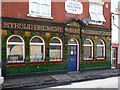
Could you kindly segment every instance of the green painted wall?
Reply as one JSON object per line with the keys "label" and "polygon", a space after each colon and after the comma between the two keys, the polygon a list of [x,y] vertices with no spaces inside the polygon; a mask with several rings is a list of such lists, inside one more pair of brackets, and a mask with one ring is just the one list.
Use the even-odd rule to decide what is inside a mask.
{"label": "green painted wall", "polygon": [[[64,64],[49,64],[49,42],[52,37],[56,36],[56,33],[51,33],[50,37],[48,39],[45,35],[45,32],[40,32],[40,36],[44,37],[44,38],[46,42],[46,61],[47,61],[46,65],[30,65],[29,62],[29,42],[31,38],[32,37],[36,35],[36,32],[32,31],[31,30],[30,36],[26,37],[25,34],[25,32],[23,31],[18,31],[18,34],[22,36],[25,40],[26,44],[25,42],[26,46],[26,53],[25,51],[26,55],[26,62],[27,62],[25,66],[13,66],[7,67],[7,74],[19,73],[23,73],[38,72],[48,71],[61,70],[67,70],[67,60],[66,62],[67,58],[66,60],[67,55],[66,52],[64,53],[65,60]],[[2,61],[6,61],[6,43],[7,39],[9,36],[14,34],[14,31],[12,30],[7,30],[7,35],[3,36],[2,34]],[[64,39],[64,34],[61,33],[60,32],[58,36],[64,41],[65,37]],[[64,50],[66,51],[66,48],[68,47],[64,47]],[[38,67],[40,68],[37,68]]]}
{"label": "green painted wall", "polygon": [[[7,67],[7,74],[11,74],[24,73],[41,72],[50,71],[63,70],[67,70],[67,58],[68,60],[67,51],[67,44],[69,39],[74,37],[78,39],[80,43],[80,70],[83,69],[91,68],[104,67],[111,67],[111,42],[107,40],[106,39],[107,36],[102,36],[105,41],[107,44],[107,61],[103,62],[98,62],[96,61],[96,57],[94,57],[95,61],[96,62],[88,62],[84,63],[83,60],[83,50],[84,52],[83,42],[90,36],[90,38],[94,41],[95,45],[95,56],[98,54],[96,53],[97,43],[96,43],[101,37],[99,34],[98,39],[94,39],[94,35],[90,35],[81,36],[79,33],[75,34],[68,34],[68,32],[62,33],[58,33],[58,37],[59,37],[63,40],[64,46],[64,58],[65,62],[62,64],[50,64],[49,59],[49,42],[51,38],[56,36],[56,34],[55,32],[48,32],[49,33],[50,33],[50,37],[46,37],[45,32],[41,31],[30,30],[32,31],[27,30],[30,32],[30,36],[25,36],[25,31],[21,30],[15,30],[19,32],[17,33],[20,35],[24,38],[26,47],[26,65],[24,66],[13,66]],[[45,39],[46,43],[46,65],[30,65],[29,62],[29,43],[30,39],[34,36],[36,36],[36,32],[39,32],[41,37],[43,37]],[[18,24],[21,20],[21,23],[27,23],[29,22],[33,24],[36,23],[41,25],[42,24],[47,25],[47,24],[52,26],[56,26],[67,27],[64,25],[68,24],[60,23],[50,22],[32,21],[16,19],[12,18],[14,19],[9,18],[5,17],[7,18],[3,18],[3,22],[18,22]],[[7,36],[6,34],[1,36],[2,38],[2,61],[7,61],[6,58],[6,44],[7,38],[11,35],[15,34],[13,29],[8,29],[7,32]],[[97,27],[87,27],[88,30],[94,30],[109,31],[110,29],[101,28]],[[76,27],[71,27],[70,25],[70,28],[74,28]],[[6,28],[3,28],[3,30],[6,30]],[[66,33],[69,35],[64,35]],[[84,33],[80,33],[83,35],[84,35]],[[82,25],[83,27],[85,26],[83,25]],[[81,25],[82,21],[80,24]],[[77,28],[79,28],[78,26]],[[110,37],[109,35],[108,37]]]}

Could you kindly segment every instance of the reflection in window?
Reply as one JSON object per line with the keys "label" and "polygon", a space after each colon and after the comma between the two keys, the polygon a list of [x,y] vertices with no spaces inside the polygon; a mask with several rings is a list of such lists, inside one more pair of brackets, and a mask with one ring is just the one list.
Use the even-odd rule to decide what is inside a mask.
{"label": "reflection in window", "polygon": [[24,43],[24,42],[22,38],[21,37],[17,35],[14,35],[10,37],[7,41],[7,60],[9,63],[12,62],[24,62],[25,56],[24,52],[25,54]]}
{"label": "reflection in window", "polygon": [[61,39],[60,39],[56,37],[55,37],[51,39],[50,42],[50,61],[58,61],[62,60],[62,43]]}
{"label": "reflection in window", "polygon": [[45,45],[44,41],[41,37],[37,36],[35,36],[35,38],[34,36],[30,42],[30,61],[33,62],[44,61],[45,55],[44,56],[45,49]]}
{"label": "reflection in window", "polygon": [[97,43],[97,58],[100,59],[104,59],[105,57],[105,45],[103,40],[99,40]]}
{"label": "reflection in window", "polygon": [[86,39],[84,43],[84,60],[94,59],[93,58],[93,43],[90,39]]}

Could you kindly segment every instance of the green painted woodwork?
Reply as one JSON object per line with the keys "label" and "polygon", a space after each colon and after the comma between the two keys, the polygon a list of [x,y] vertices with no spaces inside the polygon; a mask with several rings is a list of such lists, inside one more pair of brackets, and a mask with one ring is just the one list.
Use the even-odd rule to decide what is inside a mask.
{"label": "green painted woodwork", "polygon": [[[106,40],[106,36],[102,36],[105,41],[107,45],[107,61],[105,62],[98,62],[97,63],[96,58],[97,52],[96,54],[97,43],[96,43],[101,37],[101,35],[98,36],[98,39],[94,39],[94,35],[88,35],[82,36],[80,35],[82,34],[72,34],[68,33],[68,35],[65,35],[65,33],[58,33],[58,37],[60,37],[63,41],[64,51],[63,49],[64,54],[64,58],[63,58],[65,62],[62,64],[50,64],[49,61],[49,43],[51,38],[56,36],[56,33],[54,32],[48,32],[50,33],[50,37],[46,37],[46,32],[40,31],[28,31],[30,32],[30,36],[25,36],[25,31],[21,30],[15,30],[19,32],[17,33],[23,37],[25,41],[26,50],[25,54],[26,52],[26,65],[24,66],[13,66],[7,67],[7,74],[11,74],[24,73],[41,72],[50,71],[63,70],[67,70],[67,61],[68,57],[67,53],[68,53],[67,51],[68,47],[67,49],[67,44],[69,39],[75,37],[78,41],[79,39],[80,45],[80,69],[92,68],[101,67],[111,67],[111,41]],[[37,35],[36,32],[39,32],[41,37],[43,37],[45,39],[46,45],[46,65],[30,65],[29,62],[29,44],[30,40],[32,37]],[[88,38],[89,38],[89,36],[90,36],[90,38],[94,41],[95,45],[95,55],[94,60],[95,58],[95,62],[88,62],[84,63],[83,60],[83,53],[84,49],[83,45],[85,40]],[[8,29],[7,31],[7,35],[3,35],[1,36],[2,40],[2,61],[6,61],[6,42],[8,37],[14,34],[14,30],[11,30]],[[47,22],[45,23],[49,23],[49,25],[62,26],[64,25],[61,23],[56,23],[55,25],[55,22]],[[14,19],[9,18],[9,19],[4,17],[4,21],[11,21],[16,20],[13,22],[17,22],[21,19]],[[42,21],[43,22],[36,21],[33,21],[29,22],[30,23],[35,23],[37,22],[46,24]],[[23,20],[22,18],[22,21],[20,21],[21,22],[23,22],[23,21],[28,23],[28,22],[30,20]],[[100,28],[96,27],[93,29],[98,30],[99,30]],[[109,29],[102,28],[101,29],[101,30],[107,30]],[[87,27],[87,29],[91,29],[91,27]],[[84,27],[84,24],[83,25]]]}

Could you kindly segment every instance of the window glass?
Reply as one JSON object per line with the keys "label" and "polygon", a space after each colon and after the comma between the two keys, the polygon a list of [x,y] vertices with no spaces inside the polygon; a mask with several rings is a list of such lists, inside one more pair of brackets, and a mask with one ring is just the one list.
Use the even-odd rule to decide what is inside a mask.
{"label": "window glass", "polygon": [[10,37],[12,38],[8,39],[7,44],[7,60],[9,63],[12,62],[24,62],[25,53],[24,55],[25,52],[24,47],[24,43],[22,39],[18,36],[14,36],[16,35],[12,36]]}
{"label": "window glass", "polygon": [[36,37],[32,39],[31,42],[38,43],[43,43],[43,42],[40,38]]}
{"label": "window glass", "polygon": [[31,61],[39,61],[43,60],[43,45],[31,45],[30,48],[30,57]]}
{"label": "window glass", "polygon": [[55,38],[54,37],[51,41],[50,39],[50,43],[60,43],[59,39]]}
{"label": "window glass", "polygon": [[50,10],[49,5],[43,4],[42,5],[42,14],[45,15],[43,14],[47,15],[50,15]]}
{"label": "window glass", "polygon": [[99,47],[98,45],[97,50],[97,58],[104,58],[104,47]]}
{"label": "window glass", "polygon": [[19,37],[15,36],[13,38],[12,36],[8,42],[22,42],[22,41]]}
{"label": "window glass", "polygon": [[89,40],[85,40],[85,43],[83,44],[87,44],[91,45],[91,42]]}
{"label": "window glass", "polygon": [[[96,23],[100,23],[101,25],[103,21],[104,22],[106,22],[106,21],[103,15],[103,5],[96,4],[92,3],[90,3],[89,6],[89,10],[91,22]],[[98,22],[99,21],[100,21],[102,22]]]}
{"label": "window glass", "polygon": [[76,40],[74,39],[70,39],[68,42],[68,44],[77,44]]}
{"label": "window glass", "polygon": [[105,46],[104,41],[100,40],[97,42],[97,58],[101,59],[104,58],[105,58]]}
{"label": "window glass", "polygon": [[93,58],[93,44],[91,40],[90,39],[86,39],[84,43],[84,60],[88,60]]}
{"label": "window glass", "polygon": [[8,62],[14,62],[23,61],[23,45],[8,45]]}
{"label": "window glass", "polygon": [[60,39],[56,38],[52,38],[54,39],[51,39],[50,44],[50,61],[58,61],[62,60],[62,55],[61,57],[62,53],[62,41],[61,43]]}
{"label": "window glass", "polygon": [[29,0],[30,4],[29,2],[29,10],[30,8],[29,13],[32,14],[40,15],[43,16],[41,15],[46,16],[51,16],[51,0]]}
{"label": "window glass", "polygon": [[116,48],[113,48],[112,51],[112,58],[116,58]]}
{"label": "window glass", "polygon": [[40,37],[35,37],[31,40],[30,45],[30,60],[31,62],[44,61],[45,56],[44,54],[45,50],[44,52],[45,48],[45,44],[42,38]]}
{"label": "window glass", "polygon": [[84,59],[86,60],[92,58],[92,47],[90,46],[84,46]]}
{"label": "window glass", "polygon": [[40,4],[35,2],[32,2],[31,5],[31,13],[39,14],[40,12]]}
{"label": "window glass", "polygon": [[97,45],[103,45],[103,42],[99,40],[98,39]]}

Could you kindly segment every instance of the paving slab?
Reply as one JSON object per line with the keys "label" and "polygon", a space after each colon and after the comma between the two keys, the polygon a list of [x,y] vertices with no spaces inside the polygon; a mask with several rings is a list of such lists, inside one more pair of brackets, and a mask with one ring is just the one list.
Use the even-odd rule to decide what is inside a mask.
{"label": "paving slab", "polygon": [[72,80],[74,79],[66,74],[61,74],[59,75],[51,75],[51,77],[58,81],[64,81],[68,80]]}

